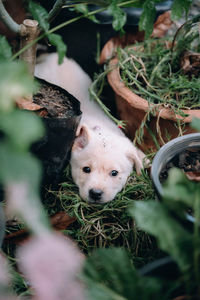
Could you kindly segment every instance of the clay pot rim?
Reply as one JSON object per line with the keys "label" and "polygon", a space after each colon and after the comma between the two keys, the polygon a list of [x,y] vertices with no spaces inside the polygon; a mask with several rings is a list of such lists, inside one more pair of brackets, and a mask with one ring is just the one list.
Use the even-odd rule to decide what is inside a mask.
{"label": "clay pot rim", "polygon": [[[109,61],[109,66],[111,70],[107,75],[108,81],[110,85],[117,95],[118,95],[126,100],[129,105],[135,108],[144,111],[146,114],[149,110],[149,105],[148,101],[132,92],[128,87],[126,87],[122,79],[121,78],[118,63],[118,59],[119,58],[115,57]],[[190,110],[182,109],[183,113],[189,116],[183,117],[174,113],[171,108],[165,108],[161,103],[160,105],[160,109],[156,111],[156,116],[160,116],[159,117],[164,119],[176,121],[179,120],[183,121],[186,123],[190,123],[194,117],[196,117],[200,118],[200,109],[198,110]]]}

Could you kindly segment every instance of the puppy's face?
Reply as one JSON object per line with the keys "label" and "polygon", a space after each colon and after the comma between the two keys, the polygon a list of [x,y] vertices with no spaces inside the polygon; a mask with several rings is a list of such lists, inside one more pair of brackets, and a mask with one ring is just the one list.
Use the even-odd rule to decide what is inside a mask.
{"label": "puppy's face", "polygon": [[139,157],[136,149],[128,139],[122,136],[118,136],[113,139],[112,137],[102,137],[100,132],[93,132],[84,126],[82,126],[76,139],[72,149],[71,162],[72,176],[74,181],[79,188],[79,193],[82,199],[92,203],[105,203],[113,200],[117,193],[121,191],[127,180],[132,170],[134,163],[138,172],[139,172],[142,167],[142,161]]}

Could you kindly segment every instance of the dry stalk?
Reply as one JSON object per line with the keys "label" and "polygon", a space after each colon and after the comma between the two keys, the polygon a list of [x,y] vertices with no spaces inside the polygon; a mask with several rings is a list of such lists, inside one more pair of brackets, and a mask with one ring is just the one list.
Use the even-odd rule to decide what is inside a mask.
{"label": "dry stalk", "polygon": [[[30,43],[37,38],[39,34],[38,23],[36,20],[27,19],[26,18],[21,26],[20,35],[20,49],[24,48],[26,45]],[[37,44],[35,43],[29,48],[20,55],[20,59],[26,63],[29,71],[32,76],[34,77],[35,66],[36,58],[36,54]],[[33,97],[34,96],[30,95],[25,98],[33,103]]]}
{"label": "dry stalk", "polygon": [[160,140],[163,146],[165,144],[164,140],[163,140],[161,131],[159,123],[161,114],[163,110],[164,109],[161,109],[158,114],[157,120],[156,123],[156,130],[158,134]]}
{"label": "dry stalk", "polygon": [[[38,24],[38,23],[36,20],[26,19],[23,22],[22,26],[21,24],[20,37],[20,47],[21,49],[25,47],[26,45],[30,43],[35,39],[36,39],[39,33]],[[20,59],[26,62],[30,73],[33,77],[34,76],[34,72],[36,56],[36,52],[37,44],[34,44],[34,45],[25,51],[20,55]]]}

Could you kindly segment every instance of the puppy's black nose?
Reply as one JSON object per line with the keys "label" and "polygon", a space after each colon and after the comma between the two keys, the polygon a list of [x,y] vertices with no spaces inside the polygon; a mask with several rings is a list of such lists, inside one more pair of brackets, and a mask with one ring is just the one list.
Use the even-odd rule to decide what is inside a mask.
{"label": "puppy's black nose", "polygon": [[103,191],[99,189],[90,189],[89,192],[89,196],[92,200],[97,201],[99,201],[100,200],[103,193]]}

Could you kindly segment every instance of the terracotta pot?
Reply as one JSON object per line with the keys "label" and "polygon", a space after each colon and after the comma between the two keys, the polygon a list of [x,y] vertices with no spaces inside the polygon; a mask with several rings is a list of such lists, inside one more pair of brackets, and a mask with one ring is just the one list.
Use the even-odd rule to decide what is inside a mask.
{"label": "terracotta pot", "polygon": [[[124,120],[127,124],[125,130],[128,135],[131,139],[134,139],[137,131],[140,127],[145,119],[149,110],[149,106],[148,101],[144,99],[135,94],[127,87],[125,85],[121,79],[119,72],[119,68],[117,67],[118,61],[116,57],[110,61],[110,66],[113,70],[107,75],[108,81],[115,93],[116,103],[118,112],[120,119]],[[155,112],[155,116],[151,115],[150,119],[147,123],[147,128],[144,128],[143,142],[139,146],[143,151],[147,151],[148,149],[157,150],[156,143],[151,133],[153,133],[158,144],[161,146],[166,143],[169,139],[176,138],[180,133],[178,126],[178,121],[181,121],[184,134],[192,133],[196,131],[190,127],[190,123],[193,117],[197,117],[200,118],[200,110],[181,110],[189,116],[184,118],[179,115],[175,114],[170,108],[166,108],[162,104]]]}
{"label": "terracotta pot", "polygon": [[[168,108],[163,105],[160,105],[155,107],[154,116],[151,113],[150,120],[145,123],[143,139],[139,146],[144,151],[152,150],[155,151],[161,146],[171,139],[176,137],[181,134],[177,126],[180,120],[182,124],[183,134],[192,133],[196,131],[190,127],[190,123],[193,117],[200,117],[200,110],[182,110],[184,114],[189,115],[184,118],[174,113],[172,109]],[[132,139],[134,139],[138,129],[139,129],[147,116],[147,114],[150,110],[148,102],[131,91],[123,82],[120,76],[118,65],[118,60],[115,56],[109,63],[111,70],[107,75],[108,81],[114,91],[119,118],[126,122],[126,126],[125,130],[127,135]],[[117,46],[124,47],[137,41],[143,41],[143,36],[139,31],[137,35],[131,37],[127,36],[120,40],[113,39],[108,42],[104,47],[101,54],[101,64],[111,57],[112,57]],[[152,36],[157,37],[163,37],[171,25],[170,17],[170,13],[167,12],[161,16],[155,24]],[[154,137],[151,137],[153,133]]]}

